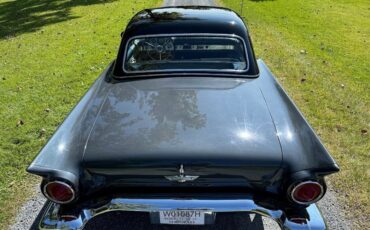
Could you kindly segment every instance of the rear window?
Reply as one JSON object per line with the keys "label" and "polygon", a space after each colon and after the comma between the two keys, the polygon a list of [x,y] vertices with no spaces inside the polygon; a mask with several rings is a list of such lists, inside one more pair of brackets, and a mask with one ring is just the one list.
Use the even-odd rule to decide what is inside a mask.
{"label": "rear window", "polygon": [[231,71],[240,72],[248,70],[248,61],[246,57],[245,43],[240,39],[235,37],[219,36],[162,36],[152,37],[141,37],[130,39],[126,48],[125,59],[123,69],[127,72],[151,72],[185,70],[225,71]]}

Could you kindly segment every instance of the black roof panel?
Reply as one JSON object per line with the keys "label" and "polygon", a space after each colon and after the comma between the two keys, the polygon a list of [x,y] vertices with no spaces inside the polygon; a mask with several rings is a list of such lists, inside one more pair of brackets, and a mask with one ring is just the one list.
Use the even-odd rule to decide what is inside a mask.
{"label": "black roof panel", "polygon": [[150,9],[144,10],[135,15],[129,23],[126,30],[126,36],[132,36],[152,34],[175,33],[208,33],[231,34],[235,34],[244,37],[248,35],[242,19],[234,12],[228,9],[214,7],[192,6],[188,6],[186,7],[169,7]]}

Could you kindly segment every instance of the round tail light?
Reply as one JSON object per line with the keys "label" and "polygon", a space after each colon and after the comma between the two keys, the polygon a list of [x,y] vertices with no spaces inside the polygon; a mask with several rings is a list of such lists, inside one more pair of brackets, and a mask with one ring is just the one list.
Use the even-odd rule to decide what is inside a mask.
{"label": "round tail light", "polygon": [[75,197],[75,193],[72,187],[66,183],[58,181],[54,181],[46,184],[43,189],[44,195],[50,200],[56,203],[63,204],[71,202]]}
{"label": "round tail light", "polygon": [[312,181],[306,181],[298,184],[291,190],[291,197],[293,201],[299,204],[311,204],[316,202],[322,198],[324,193],[324,191],[323,187],[320,183]]}

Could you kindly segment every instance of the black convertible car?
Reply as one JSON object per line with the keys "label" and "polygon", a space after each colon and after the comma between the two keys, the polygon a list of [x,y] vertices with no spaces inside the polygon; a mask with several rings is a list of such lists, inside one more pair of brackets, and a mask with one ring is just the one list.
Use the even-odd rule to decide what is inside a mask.
{"label": "black convertible car", "polygon": [[174,7],[143,10],[134,16],[123,33],[117,58],[102,74],[65,120],[28,168],[28,172],[42,176],[41,191],[51,201],[40,221],[40,229],[82,229],[86,223],[97,215],[111,211],[147,212],[152,224],[206,225],[214,223],[218,213],[231,212],[247,212],[256,213],[272,218],[284,229],[306,228],[313,229],[325,229],[325,223],[315,204],[326,192],[324,177],[338,171],[338,167],[305,119],[271,73],[262,60],[256,61],[248,31],[242,19],[233,11],[222,8],[200,7]]}

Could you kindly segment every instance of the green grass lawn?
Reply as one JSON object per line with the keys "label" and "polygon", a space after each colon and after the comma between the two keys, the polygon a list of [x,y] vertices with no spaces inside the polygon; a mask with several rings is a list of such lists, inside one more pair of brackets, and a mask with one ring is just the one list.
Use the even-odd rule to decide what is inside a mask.
{"label": "green grass lawn", "polygon": [[[257,56],[265,61],[308,119],[341,167],[341,172],[329,180],[353,215],[358,215],[357,224],[369,224],[370,214],[370,143],[369,139],[370,123],[370,8],[369,0],[313,0],[309,1],[297,0],[259,0],[251,1],[245,0],[242,15],[249,26],[250,32]],[[241,13],[240,0],[223,0],[223,5],[231,8]]]}
{"label": "green grass lawn", "polygon": [[[76,103],[95,79],[115,56],[120,37],[120,33],[133,13],[145,7],[159,5],[161,0],[49,0],[18,0],[14,1],[0,0],[0,202],[0,229],[5,229],[16,210],[34,189],[37,179],[25,173],[26,167]],[[342,171],[329,179],[332,185],[355,214],[362,214],[358,222],[366,225],[370,212],[370,170],[369,155],[370,151],[369,138],[370,125],[369,92],[370,54],[369,50],[370,24],[370,10],[368,0],[346,1],[340,0],[326,1],[281,0],[277,1],[245,1],[243,15],[249,25],[257,56],[264,59],[316,130],[341,167]],[[225,5],[240,11],[240,5],[234,0],[222,0]]]}
{"label": "green grass lawn", "polygon": [[26,174],[25,169],[71,109],[103,70],[115,57],[120,40],[120,34],[133,14],[146,7],[152,7],[160,4],[161,0],[56,0],[52,1],[42,0],[21,0],[9,1],[0,0],[0,174],[0,229],[6,229],[6,225],[12,221],[12,217],[16,210],[34,189],[36,178]]}

